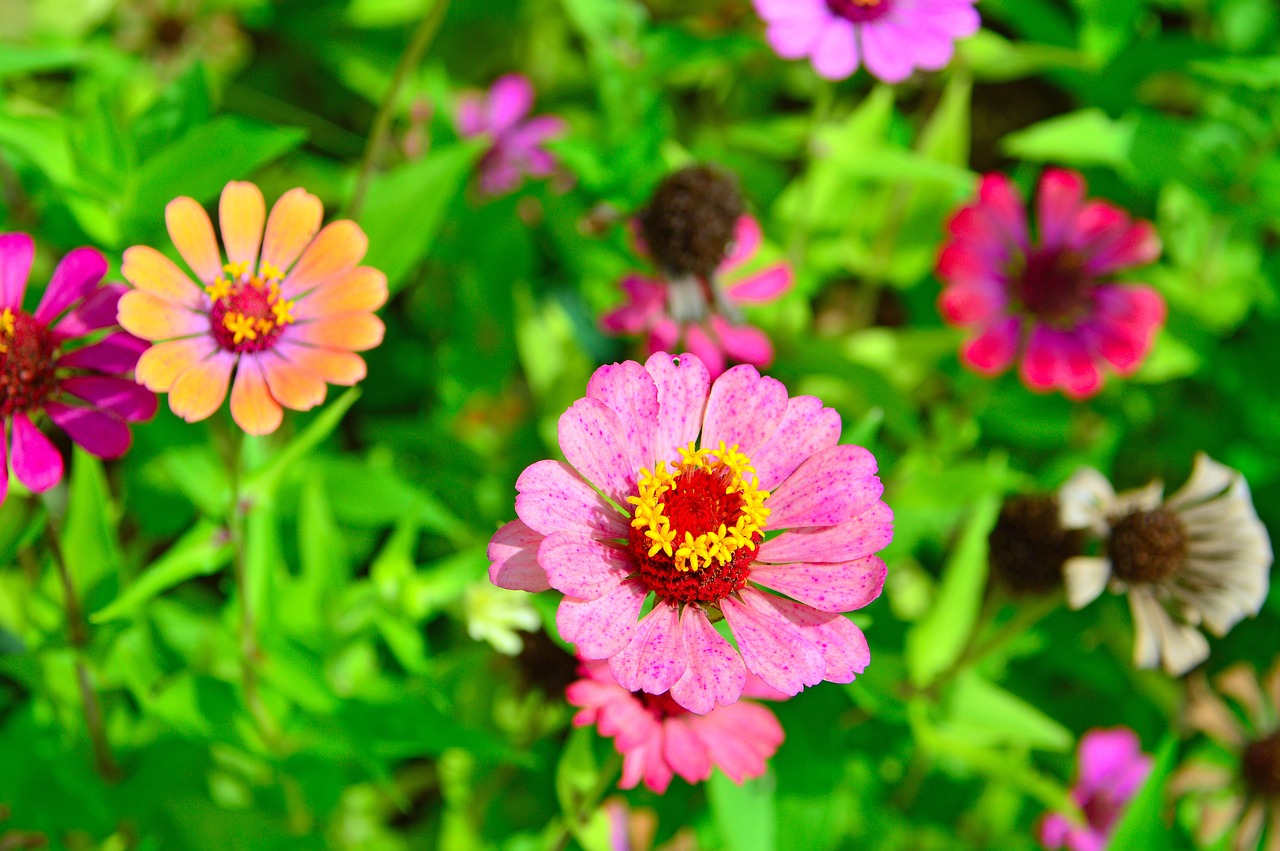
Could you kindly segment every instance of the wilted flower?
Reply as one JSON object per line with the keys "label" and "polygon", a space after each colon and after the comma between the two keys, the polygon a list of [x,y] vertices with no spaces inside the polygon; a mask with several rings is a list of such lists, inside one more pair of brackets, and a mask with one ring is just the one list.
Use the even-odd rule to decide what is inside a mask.
{"label": "wilted flower", "polygon": [[1013,594],[1044,594],[1061,588],[1063,581],[1063,565],[1069,559],[1082,553],[1085,535],[1081,530],[1067,529],[1062,526],[1058,498],[1053,495],[1036,494],[1011,497],[1003,505],[997,522],[989,536],[989,560],[992,576]]}
{"label": "wilted flower", "polygon": [[539,629],[542,621],[536,610],[530,605],[526,596],[479,581],[468,586],[463,597],[463,609],[468,633],[473,640],[486,642],[498,652],[510,656],[518,655],[524,647],[523,641],[518,631],[529,632]]}
{"label": "wilted flower", "polygon": [[[823,680],[849,683],[870,661],[863,633],[840,613],[862,607],[879,595],[885,578],[885,564],[873,554],[892,538],[892,514],[882,501],[875,459],[862,447],[839,444],[840,416],[813,397],[788,398],[785,386],[745,365],[732,368],[712,384],[705,366],[696,356],[658,353],[644,365],[632,362],[603,366],[591,377],[586,394],[559,419],[559,443],[570,464],[546,460],[529,466],[517,481],[516,519],[499,530],[489,546],[491,580],[503,587],[539,592],[553,587],[565,594],[556,618],[561,634],[586,659],[609,659],[613,675],[625,690],[670,695],[678,705],[700,714],[739,699],[748,669],[788,696]],[[736,650],[711,625],[723,617],[738,643]],[[764,541],[765,530],[793,530]],[[650,597],[653,610],[639,617]]]}
{"label": "wilted flower", "polygon": [[[632,693],[619,685],[604,662],[586,662],[581,670],[584,678],[570,685],[565,695],[569,703],[581,709],[574,717],[576,727],[595,724],[601,735],[614,738],[617,750],[624,756],[621,788],[633,788],[642,780],[647,787],[658,793],[665,792],[674,774],[693,784],[706,780],[717,767],[735,782],[764,774],[767,762],[784,739],[784,732],[772,712],[751,700],[715,708],[703,715],[691,713],[666,694]],[[748,697],[784,697],[749,675],[743,694]]]}
{"label": "wilted flower", "polygon": [[1109,583],[1113,592],[1128,594],[1135,625],[1135,665],[1148,669],[1162,660],[1166,672],[1180,676],[1208,657],[1208,642],[1198,629],[1202,624],[1215,635],[1223,636],[1243,617],[1256,615],[1267,597],[1272,553],[1269,537],[1253,506],[1248,486],[1241,474],[1199,453],[1190,478],[1181,490],[1162,502],[1163,487],[1159,482],[1117,496],[1104,475],[1090,468],[1082,468],[1059,490],[1063,522],[1066,527],[1092,530],[1105,538],[1103,555],[1071,558],[1065,566],[1068,605],[1079,609],[1096,598]]}
{"label": "wilted flower", "polygon": [[948,224],[951,237],[940,255],[936,274],[947,283],[938,300],[944,320],[974,332],[962,351],[962,361],[983,374],[1000,374],[1018,359],[1023,382],[1037,392],[1058,388],[1071,398],[1089,397],[1101,390],[1105,366],[1124,376],[1134,372],[1146,357],[1166,313],[1164,299],[1149,286],[1109,282],[1113,273],[1155,261],[1162,246],[1150,222],[1132,221],[1127,213],[1108,203],[1084,200],[1085,182],[1079,173],[1049,168],[1041,178],[1037,201],[1037,237],[1032,239],[1023,202],[1012,183],[999,173],[983,177],[976,204],[961,209]]}
{"label": "wilted flower", "polygon": [[547,177],[554,173],[557,165],[555,157],[545,149],[544,143],[565,134],[566,125],[559,116],[541,115],[526,119],[532,108],[535,94],[531,81],[521,74],[509,74],[497,79],[487,94],[466,94],[459,98],[456,120],[459,133],[466,138],[486,136],[493,141],[479,165],[481,190],[488,195],[503,195],[518,189],[526,176]]}
{"label": "wilted flower", "polygon": [[1142,752],[1140,740],[1132,730],[1120,727],[1107,730],[1091,730],[1081,738],[1078,753],[1078,783],[1072,791],[1072,798],[1085,816],[1085,824],[1074,824],[1065,814],[1053,813],[1045,817],[1040,828],[1041,843],[1048,849],[1066,848],[1070,851],[1105,851],[1111,833],[1130,801],[1141,787],[1152,767],[1152,758]]}
{"label": "wilted flower", "polygon": [[252,183],[229,182],[222,193],[219,212],[226,259],[222,257],[209,217],[195,200],[183,196],[169,203],[165,212],[169,235],[199,284],[161,253],[145,245],[126,250],[121,272],[135,288],[119,299],[120,325],[138,336],[158,343],[144,354],[137,365],[137,380],[155,392],[168,392],[171,410],[190,423],[205,419],[222,405],[234,370],[236,380],[231,390],[231,414],[236,423],[250,434],[272,433],[282,423],[283,407],[307,411],[325,400],[326,384],[353,385],[365,377],[365,362],[355,353],[379,345],[385,328],[374,313],[387,299],[386,277],[376,269],[357,266],[367,247],[367,237],[354,221],[336,221],[320,230],[323,212],[320,200],[298,187],[281,196],[267,218],[262,193]]}
{"label": "wilted flower", "polygon": [[950,63],[956,40],[976,33],[981,21],[973,6],[976,0],[753,0],[756,10],[768,26],[766,37],[774,51],[785,60],[809,57],[818,75],[835,81],[849,77],[863,64],[871,74],[891,84],[903,81],[916,69],[936,71]]}
{"label": "wilted flower", "polygon": [[124,375],[132,371],[147,343],[121,331],[98,333],[116,327],[116,308],[123,286],[99,286],[109,266],[99,251],[85,247],[72,250],[59,262],[34,314],[23,310],[23,302],[34,254],[34,241],[25,233],[0,234],[0,425],[0,503],[8,493],[10,465],[18,479],[34,492],[46,491],[63,478],[64,462],[59,450],[36,426],[42,414],[89,453],[104,458],[117,458],[127,451],[132,440],[128,423],[152,418],[157,408],[155,396]]}

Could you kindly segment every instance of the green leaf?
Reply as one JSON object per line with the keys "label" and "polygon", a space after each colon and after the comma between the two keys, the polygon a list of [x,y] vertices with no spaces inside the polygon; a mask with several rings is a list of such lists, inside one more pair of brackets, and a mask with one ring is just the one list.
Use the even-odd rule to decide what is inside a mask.
{"label": "green leaf", "polygon": [[74,451],[65,525],[60,538],[67,565],[76,583],[86,594],[101,580],[118,576],[123,563],[119,547],[118,522],[101,461],[77,446]]}
{"label": "green leaf", "polygon": [[3,50],[0,50],[0,80],[11,76],[56,70],[75,66],[81,64],[85,57],[84,51],[76,48],[32,46],[6,41]]}
{"label": "green leaf", "polygon": [[776,781],[772,773],[737,784],[717,769],[708,781],[708,797],[713,818],[725,847],[734,851],[771,851],[776,847],[777,825],[775,798]]}
{"label": "green leaf", "polygon": [[1089,108],[1046,120],[1006,137],[1000,147],[1008,154],[1026,160],[1038,162],[1053,162],[1077,167],[1098,166],[1109,166],[1122,171],[1127,168],[1136,126],[1134,121],[1127,119],[1115,120],[1098,108]]}
{"label": "green leaf", "polygon": [[593,747],[594,733],[591,727],[578,727],[569,736],[556,768],[555,789],[562,812],[570,825],[576,824],[583,807],[591,803],[590,798],[600,782],[600,767],[597,762]]}
{"label": "green leaf", "polygon": [[70,187],[74,181],[74,167],[71,148],[65,124],[61,120],[39,116],[18,116],[0,110],[0,149],[18,154],[28,160],[53,184],[63,187]]}
{"label": "green leaf", "polygon": [[1164,802],[1164,791],[1169,777],[1175,767],[1178,741],[1175,734],[1168,732],[1157,749],[1151,772],[1139,793],[1133,798],[1112,835],[1108,848],[1114,851],[1124,851],[1128,849],[1169,847],[1171,834],[1162,817]]}
{"label": "green leaf", "polygon": [[233,554],[233,548],[224,527],[209,520],[201,520],[152,564],[114,600],[91,616],[91,622],[100,623],[135,616],[144,604],[165,591],[195,577],[212,575],[229,562]]}
{"label": "green leaf", "polygon": [[321,411],[287,446],[272,455],[265,465],[246,476],[242,492],[248,497],[266,498],[273,494],[285,472],[297,464],[335,431],[347,412],[360,396],[359,388],[351,388]]}
{"label": "green leaf", "polygon": [[985,29],[957,44],[957,51],[977,80],[984,82],[1003,82],[1026,78],[1046,71],[1066,68],[1083,70],[1095,63],[1086,54],[1065,47],[1010,40],[990,30]]}
{"label": "green leaf", "polygon": [[1068,729],[1036,707],[974,673],[969,673],[958,678],[949,696],[949,712],[946,725],[948,731],[968,736],[976,744],[1017,744],[1048,751],[1065,752],[1071,750],[1074,740]]}

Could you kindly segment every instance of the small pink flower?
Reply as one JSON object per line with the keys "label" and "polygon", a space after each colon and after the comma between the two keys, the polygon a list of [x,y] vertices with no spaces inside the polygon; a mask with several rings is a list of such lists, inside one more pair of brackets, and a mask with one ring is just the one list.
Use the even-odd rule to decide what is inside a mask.
{"label": "small pink flower", "polygon": [[[705,715],[692,714],[666,694],[631,693],[619,685],[604,662],[587,662],[582,667],[583,678],[570,685],[566,692],[567,701],[581,710],[574,717],[575,726],[596,725],[601,735],[614,738],[616,748],[624,757],[621,788],[634,788],[640,781],[659,794],[665,792],[674,774],[692,784],[707,780],[715,766],[736,782],[764,774],[766,763],[784,739],[784,732],[772,712],[757,703],[745,701],[713,709]],[[784,697],[754,677],[749,677],[743,693],[747,696],[770,699]]]}
{"label": "small pink flower", "polygon": [[1076,825],[1065,815],[1057,813],[1048,814],[1041,823],[1040,838],[1045,848],[1073,851],[1104,851],[1111,833],[1130,801],[1142,786],[1152,767],[1152,758],[1141,752],[1141,742],[1131,729],[1119,727],[1107,730],[1097,729],[1087,732],[1081,739],[1078,752],[1078,783],[1072,791],[1072,798],[1084,813],[1086,824]]}
{"label": "small pink flower", "polygon": [[125,288],[117,285],[98,286],[109,268],[105,257],[93,248],[75,248],[60,261],[34,314],[23,311],[23,300],[34,255],[34,242],[26,233],[0,234],[0,418],[4,431],[0,435],[0,503],[8,492],[10,463],[17,478],[34,492],[46,491],[63,479],[64,461],[56,447],[35,425],[41,413],[87,451],[101,458],[117,458],[127,451],[132,440],[128,423],[152,418],[157,409],[156,396],[123,375],[132,371],[148,343],[117,329],[104,335],[96,332],[116,327],[117,304]]}
{"label": "small pink flower", "polygon": [[[793,287],[794,275],[789,265],[781,262],[734,280],[736,274],[752,260],[763,242],[759,222],[753,216],[743,215],[737,221],[733,240],[712,281],[697,279],[689,282],[700,289],[697,296],[707,308],[699,321],[680,322],[671,313],[671,281],[632,274],[623,279],[621,286],[627,297],[626,303],[600,319],[601,330],[610,335],[645,335],[649,354],[686,348],[705,362],[713,380],[723,373],[729,361],[765,367],[772,363],[774,351],[771,341],[763,331],[746,323],[732,321],[709,307],[720,304],[733,314],[744,306],[771,303]],[[647,246],[637,232],[635,239],[638,251],[647,255]],[[719,283],[721,277],[729,280],[724,286]]]}
{"label": "small pink flower", "polygon": [[523,75],[510,74],[497,79],[487,94],[466,94],[459,98],[456,120],[459,133],[465,138],[488,136],[492,139],[492,146],[483,157],[479,166],[481,190],[488,195],[505,195],[518,189],[526,176],[547,177],[554,173],[558,162],[543,146],[544,142],[562,135],[567,127],[558,116],[541,115],[526,119],[532,108],[535,94],[531,81]]}
{"label": "small pink flower", "polygon": [[[874,555],[892,539],[892,513],[884,503],[874,457],[862,447],[839,444],[841,417],[812,396],[789,397],[785,386],[748,365],[733,366],[712,384],[706,365],[695,356],[657,353],[643,365],[630,361],[598,368],[581,398],[559,420],[559,443],[569,464],[547,459],[529,466],[517,480],[516,519],[496,532],[489,546],[490,578],[498,586],[535,592],[554,588],[565,595],[556,614],[559,631],[585,660],[608,660],[613,676],[625,690],[670,695],[677,704],[699,715],[739,700],[749,671],[782,694],[791,695],[822,681],[851,682],[871,661],[865,636],[843,613],[863,607],[880,595],[885,578],[885,563]],[[712,625],[723,618],[737,643],[735,648]],[[765,540],[765,530],[783,533]]]}
{"label": "small pink flower", "polygon": [[851,76],[862,63],[872,75],[890,83],[903,82],[915,69],[940,70],[950,62],[956,40],[977,33],[981,21],[973,6],[976,0],[754,0],[755,9],[767,25],[766,37],[774,51],[785,60],[809,57],[818,75],[835,81]]}
{"label": "small pink flower", "polygon": [[1107,365],[1120,375],[1132,374],[1147,356],[1167,311],[1162,297],[1149,286],[1108,281],[1115,272],[1155,261],[1162,247],[1150,222],[1132,220],[1128,214],[1107,202],[1085,200],[1085,183],[1080,173],[1050,168],[1041,177],[1037,202],[1037,238],[1031,238],[1024,203],[1012,183],[999,173],[983,177],[976,203],[960,210],[949,223],[950,239],[941,253],[936,274],[946,282],[938,304],[945,321],[974,332],[961,353],[965,364],[987,375],[1002,373],[1017,359],[1024,382],[1036,392],[1057,388],[1076,400],[1099,392]]}

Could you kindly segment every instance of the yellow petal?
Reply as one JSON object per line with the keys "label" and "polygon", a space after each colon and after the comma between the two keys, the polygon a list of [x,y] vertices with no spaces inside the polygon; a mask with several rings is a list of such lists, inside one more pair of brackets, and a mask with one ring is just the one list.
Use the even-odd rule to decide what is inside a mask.
{"label": "yellow petal", "polygon": [[188,197],[180,197],[167,204],[165,213],[168,232],[180,254],[199,280],[209,285],[222,274],[222,263],[211,221],[203,208],[194,200]]}
{"label": "yellow petal", "polygon": [[149,292],[176,304],[193,309],[202,307],[202,290],[178,266],[158,251],[148,246],[134,246],[124,252],[121,272],[124,278],[137,288]]}
{"label": "yellow petal", "polygon": [[142,353],[136,366],[135,375],[137,382],[153,392],[166,392],[170,390],[175,380],[182,372],[211,355],[219,346],[209,335],[195,337],[156,344]]}
{"label": "yellow petal", "polygon": [[226,397],[231,373],[238,356],[229,351],[219,350],[206,359],[191,366],[178,375],[169,392],[170,407],[174,414],[188,422],[204,420],[219,408]]}
{"label": "yellow petal", "polygon": [[157,341],[208,333],[210,329],[208,316],[188,309],[144,290],[131,290],[121,296],[118,307],[118,321],[125,330],[145,340]]}
{"label": "yellow petal", "polygon": [[288,327],[286,332],[291,340],[321,347],[357,351],[369,350],[380,344],[386,328],[380,319],[371,313],[349,313],[330,316]]}
{"label": "yellow petal", "polygon": [[280,287],[286,298],[293,299],[344,274],[355,267],[367,250],[367,237],[357,224],[346,219],[328,224],[308,246]]}
{"label": "yellow petal", "polygon": [[363,358],[351,352],[310,346],[289,344],[282,341],[275,350],[295,364],[318,375],[331,385],[353,386],[366,377],[367,369]]}
{"label": "yellow petal", "polygon": [[282,271],[286,271],[319,230],[323,216],[323,207],[319,199],[300,188],[295,188],[282,195],[273,207],[267,222],[262,254],[263,263],[272,265]]}
{"label": "yellow petal", "polygon": [[381,271],[368,267],[357,267],[341,277],[312,291],[298,301],[295,311],[296,317],[300,319],[316,318],[332,314],[373,311],[385,304],[388,294],[386,277]]}
{"label": "yellow petal", "polygon": [[233,419],[247,434],[256,435],[270,434],[280,426],[283,416],[283,411],[279,403],[272,397],[261,369],[258,355],[243,355],[241,359],[231,394],[231,412]]}
{"label": "yellow petal", "polygon": [[318,373],[276,354],[277,349],[263,355],[260,362],[269,389],[273,397],[285,407],[295,410],[308,410],[323,402],[326,394],[326,383]]}
{"label": "yellow petal", "polygon": [[262,241],[265,215],[265,202],[259,188],[252,183],[232,181],[225,186],[220,199],[219,214],[221,232],[228,259],[231,263],[244,262],[252,270],[257,260],[258,251]]}

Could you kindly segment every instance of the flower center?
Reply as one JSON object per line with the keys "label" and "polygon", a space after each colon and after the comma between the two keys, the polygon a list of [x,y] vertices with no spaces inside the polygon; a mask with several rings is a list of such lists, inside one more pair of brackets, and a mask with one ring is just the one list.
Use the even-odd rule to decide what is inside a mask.
{"label": "flower center", "polygon": [[681,706],[667,693],[656,695],[640,692],[632,692],[633,697],[639,700],[654,718],[660,721],[670,718],[690,714],[688,710]]}
{"label": "flower center", "polygon": [[834,14],[856,23],[872,21],[889,11],[890,0],[825,0],[829,10]]}
{"label": "flower center", "polygon": [[1117,800],[1109,793],[1105,791],[1099,791],[1089,797],[1081,807],[1088,825],[1098,833],[1109,834],[1113,825],[1118,819],[1123,809],[1123,803]]}
{"label": "flower center", "polygon": [[1280,798],[1280,731],[1276,731],[1266,738],[1252,742],[1246,748],[1242,757],[1242,774],[1246,785],[1251,792],[1260,797]]}
{"label": "flower center", "polygon": [[762,505],[769,494],[757,488],[749,458],[721,442],[718,450],[694,449],[692,441],[681,453],[681,462],[661,462],[652,474],[642,469],[637,495],[627,499],[635,508],[628,544],[640,568],[641,579],[661,598],[690,603],[714,603],[744,587],[757,545],[762,541],[765,522],[771,510]]}
{"label": "flower center", "polygon": [[1170,509],[1158,508],[1152,511],[1136,511],[1127,515],[1114,525],[1106,545],[1107,554],[1111,558],[1115,575],[1126,582],[1158,582],[1171,576],[1181,567],[1187,548],[1187,536],[1181,520]]}
{"label": "flower center", "polygon": [[55,390],[56,344],[48,330],[31,316],[23,312],[5,308],[0,314],[0,419],[38,407]]}
{"label": "flower center", "polygon": [[1083,258],[1075,252],[1059,249],[1038,248],[1031,251],[1022,270],[1013,274],[1012,287],[1014,296],[1023,309],[1042,321],[1054,326],[1071,327],[1081,318],[1089,313],[1092,305],[1093,281],[1083,271]]}
{"label": "flower center", "polygon": [[640,217],[642,232],[654,259],[663,271],[675,277],[694,275],[710,280],[725,257],[735,233],[737,220],[744,214],[744,201],[735,180],[715,169],[705,166],[695,166],[680,170],[669,176],[660,184]]}
{"label": "flower center", "polygon": [[224,267],[226,275],[205,288],[212,305],[210,317],[213,337],[225,349],[236,353],[261,351],[272,348],[284,327],[295,322],[292,313],[294,302],[286,300],[281,295],[279,283],[283,276],[280,271],[265,262],[257,274],[253,274],[246,263],[231,263]]}
{"label": "flower center", "polygon": [[1015,594],[1035,594],[1046,593],[1062,586],[1062,568],[1065,560],[1083,553],[1084,531],[1063,529],[1059,517],[1059,502],[1053,495],[1024,495],[1008,500],[1002,508],[999,519],[989,537],[989,561],[993,575]]}

